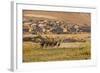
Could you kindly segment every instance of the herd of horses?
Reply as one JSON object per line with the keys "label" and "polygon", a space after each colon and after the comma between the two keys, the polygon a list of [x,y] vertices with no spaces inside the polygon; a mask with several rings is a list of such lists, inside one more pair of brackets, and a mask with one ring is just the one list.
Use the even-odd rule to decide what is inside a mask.
{"label": "herd of horses", "polygon": [[[47,47],[45,48],[50,47],[59,47],[61,44],[61,39],[57,38],[53,38],[47,37],[38,36],[34,38],[35,40],[40,39],[38,42],[42,48]],[[33,42],[35,42],[34,40]]]}

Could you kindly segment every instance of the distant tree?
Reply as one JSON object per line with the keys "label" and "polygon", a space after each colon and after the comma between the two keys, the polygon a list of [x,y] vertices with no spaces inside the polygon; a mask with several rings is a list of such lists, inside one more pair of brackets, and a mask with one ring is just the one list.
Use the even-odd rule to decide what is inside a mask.
{"label": "distant tree", "polygon": [[55,33],[59,34],[63,33],[63,29],[59,26],[56,25],[54,28],[53,30],[52,28],[52,32]]}

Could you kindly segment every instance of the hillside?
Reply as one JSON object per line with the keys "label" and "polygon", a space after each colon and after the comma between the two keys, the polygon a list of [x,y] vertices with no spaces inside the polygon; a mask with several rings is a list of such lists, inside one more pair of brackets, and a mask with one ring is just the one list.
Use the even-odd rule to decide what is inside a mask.
{"label": "hillside", "polygon": [[35,17],[40,17],[52,19],[61,20],[68,22],[74,23],[79,25],[86,24],[90,25],[91,23],[91,18],[90,13],[86,13],[76,12],[58,12],[44,11],[36,11],[32,10],[34,11],[28,10],[24,10],[23,13],[24,13],[23,16],[26,17],[30,18]]}
{"label": "hillside", "polygon": [[36,11],[24,10],[23,13],[23,21],[24,31],[28,31],[32,33],[32,34],[43,33],[45,34],[50,33],[58,34],[73,33],[86,32],[90,32],[91,30],[91,25],[90,25],[91,23],[90,18],[90,14],[88,13],[82,13],[76,12],[78,13],[74,12],[58,12],[42,11]]}

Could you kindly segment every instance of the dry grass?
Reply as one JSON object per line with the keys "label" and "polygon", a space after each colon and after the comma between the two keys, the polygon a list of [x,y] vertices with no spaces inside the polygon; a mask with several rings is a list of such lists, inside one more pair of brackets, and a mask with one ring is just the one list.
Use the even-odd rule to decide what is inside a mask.
{"label": "dry grass", "polygon": [[36,62],[45,61],[49,61],[64,60],[79,60],[90,59],[91,58],[90,47],[91,49],[90,44],[90,42],[81,43],[81,44],[77,42],[78,43],[66,43],[66,45],[73,45],[71,46],[75,45],[79,45],[78,46],[80,45],[80,47],[70,47],[64,48],[66,47],[58,48],[54,48],[48,47],[50,48],[40,48],[39,44],[34,44],[36,43],[32,44],[32,42],[24,42],[23,45],[23,62]]}

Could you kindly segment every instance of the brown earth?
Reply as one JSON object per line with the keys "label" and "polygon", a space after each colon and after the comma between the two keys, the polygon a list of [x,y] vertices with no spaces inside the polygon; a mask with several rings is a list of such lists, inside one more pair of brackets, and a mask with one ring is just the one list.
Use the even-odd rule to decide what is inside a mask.
{"label": "brown earth", "polygon": [[24,18],[29,18],[27,19],[34,17],[39,17],[53,19],[61,20],[71,23],[69,22],[80,25],[85,24],[86,24],[90,25],[91,23],[91,17],[90,13],[78,12],[58,12],[54,11],[56,12],[52,11],[43,11],[29,10],[23,10],[23,14]]}

